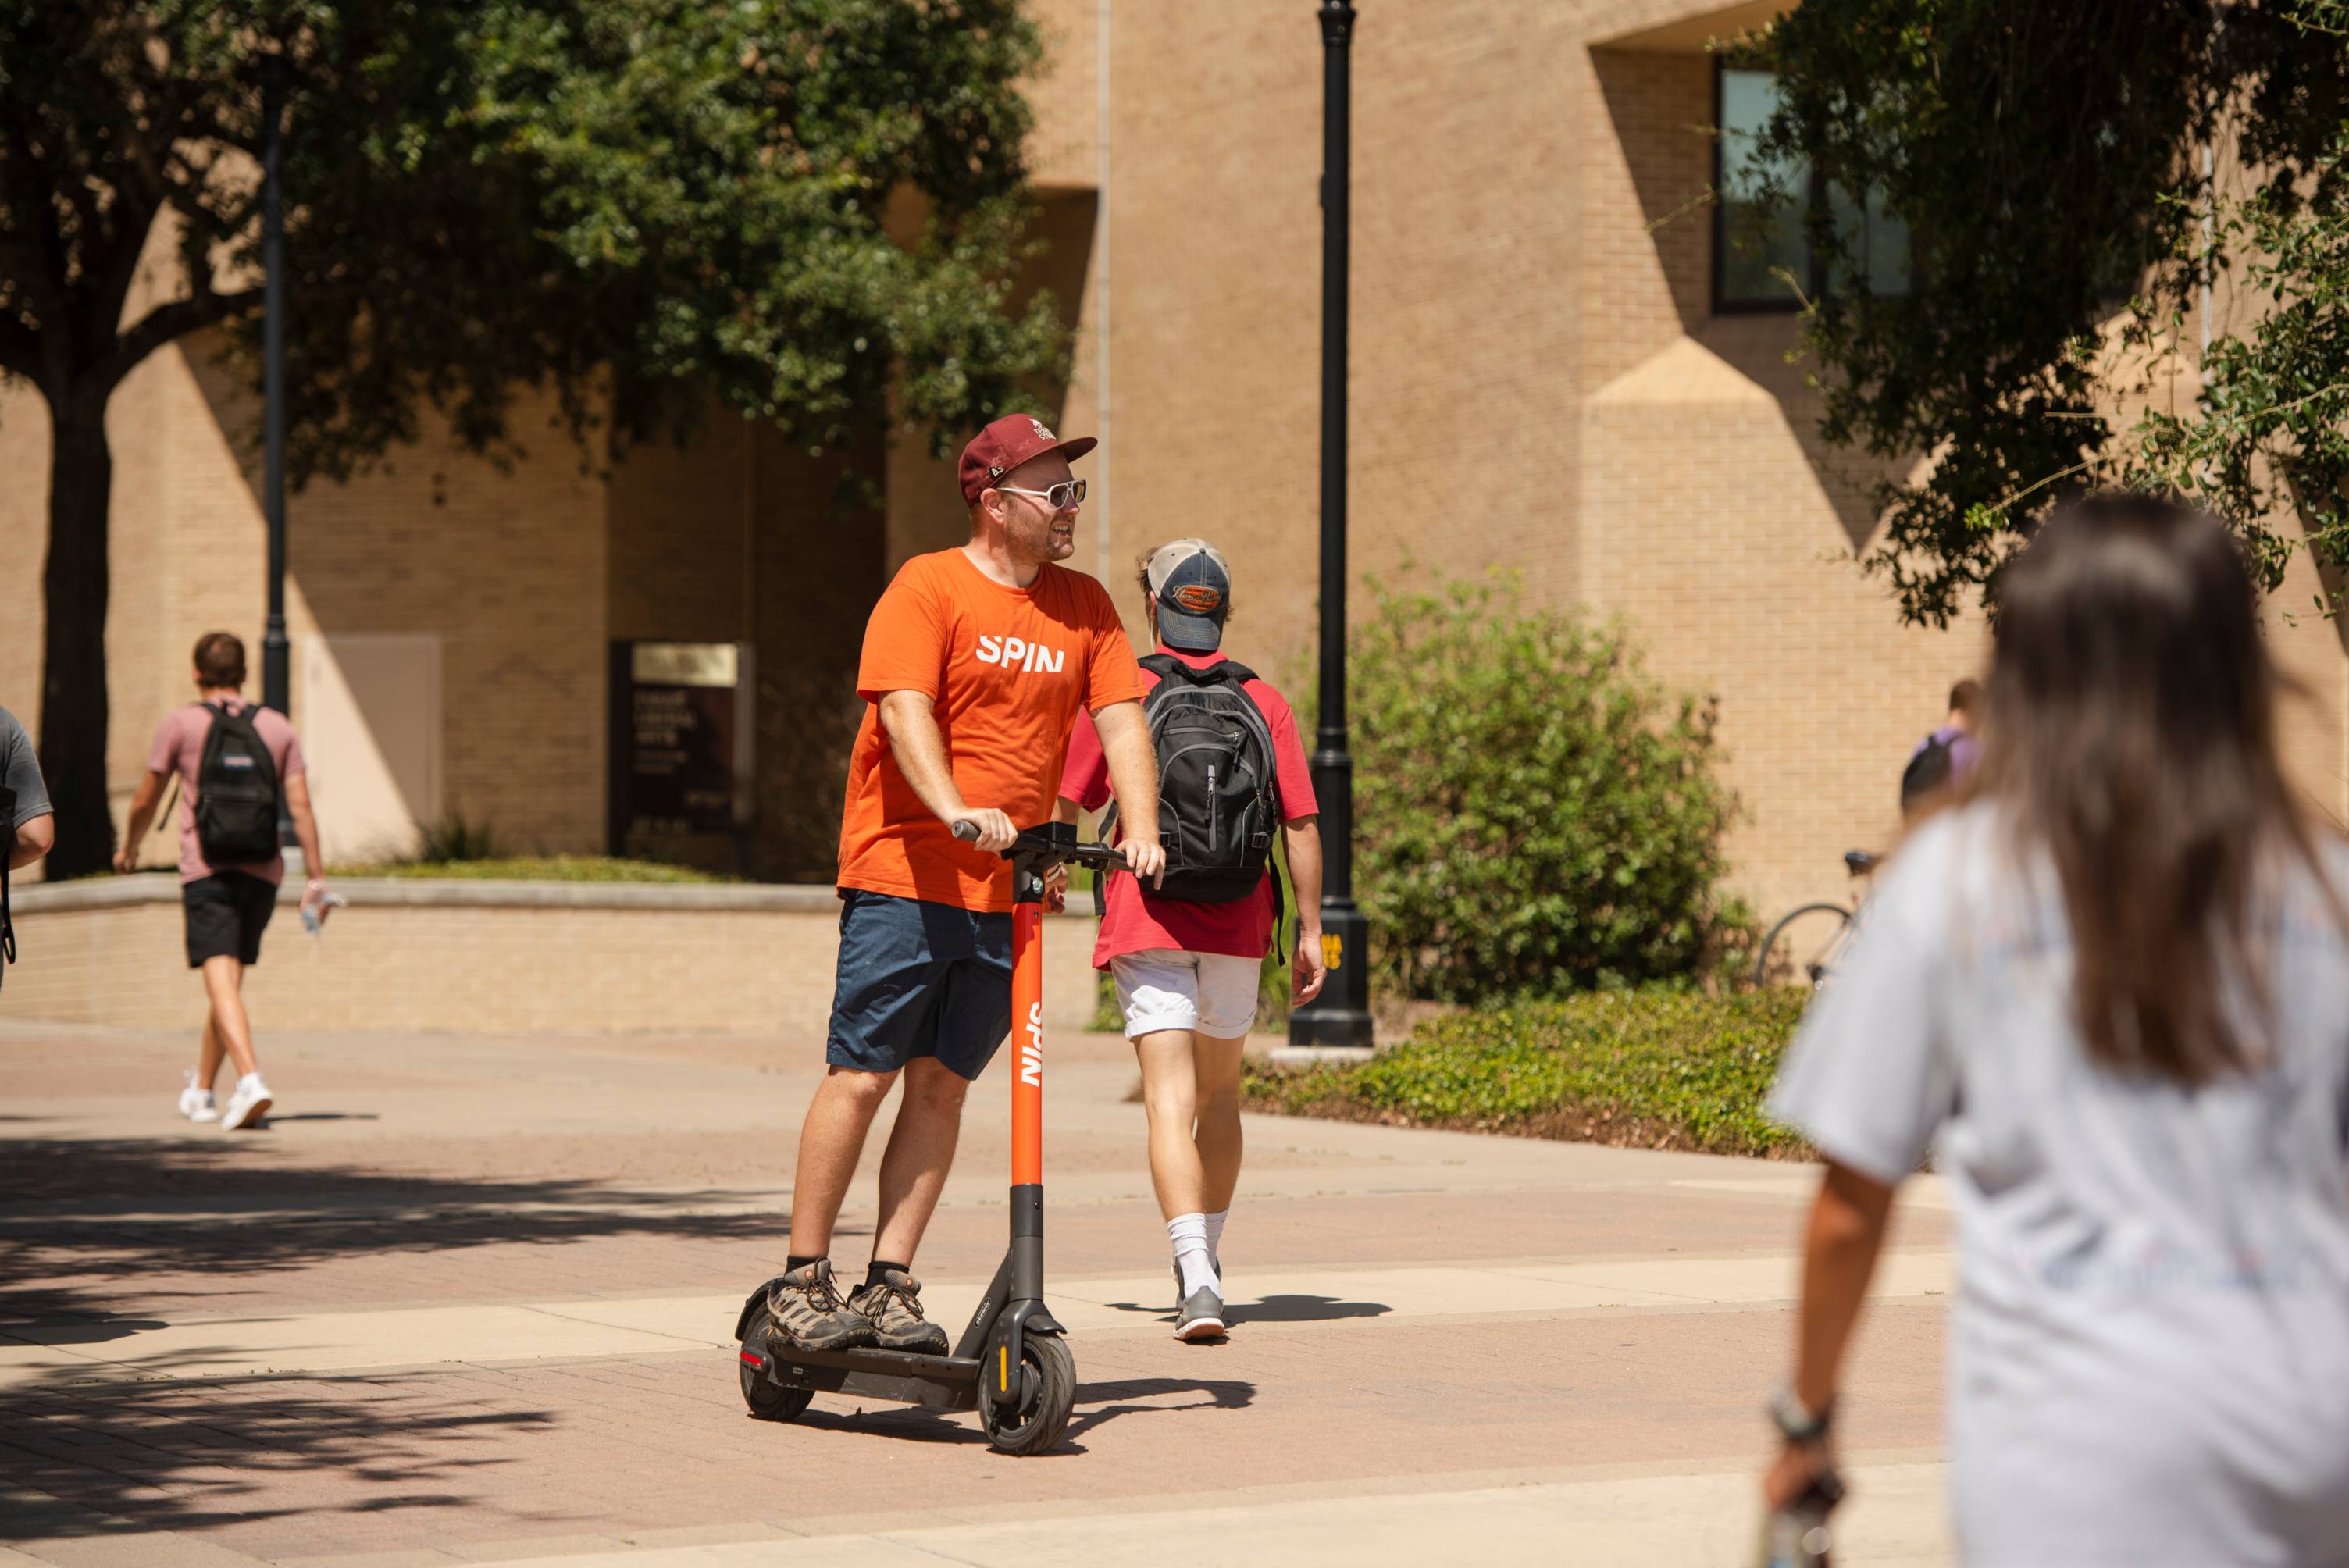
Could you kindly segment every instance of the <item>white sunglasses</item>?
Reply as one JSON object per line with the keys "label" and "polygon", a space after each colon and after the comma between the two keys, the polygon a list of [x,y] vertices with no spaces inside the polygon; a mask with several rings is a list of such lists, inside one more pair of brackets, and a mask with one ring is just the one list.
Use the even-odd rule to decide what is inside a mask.
{"label": "white sunglasses", "polygon": [[992,487],[1003,492],[1032,497],[1044,500],[1053,511],[1074,510],[1084,501],[1087,491],[1087,482],[1080,478],[1060,482],[1041,490],[999,485]]}

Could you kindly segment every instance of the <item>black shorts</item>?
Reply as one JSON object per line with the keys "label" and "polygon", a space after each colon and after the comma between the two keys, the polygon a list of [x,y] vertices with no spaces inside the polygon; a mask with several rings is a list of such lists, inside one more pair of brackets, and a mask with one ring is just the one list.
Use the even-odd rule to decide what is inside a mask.
{"label": "black shorts", "polygon": [[1009,1031],[1011,1020],[1011,914],[974,913],[955,906],[845,888],[834,1001],[827,1040],[828,1065],[873,1073],[896,1072],[916,1057],[930,1057],[964,1079],[977,1079]]}
{"label": "black shorts", "polygon": [[233,956],[248,966],[258,962],[263,934],[273,913],[278,890],[274,883],[240,872],[220,872],[182,885],[187,957],[191,968],[200,968],[210,957]]}

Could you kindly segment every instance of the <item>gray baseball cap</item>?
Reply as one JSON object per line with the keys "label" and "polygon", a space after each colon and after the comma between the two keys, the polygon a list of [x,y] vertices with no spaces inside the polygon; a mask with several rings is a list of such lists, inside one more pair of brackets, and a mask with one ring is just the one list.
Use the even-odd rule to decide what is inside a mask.
{"label": "gray baseball cap", "polygon": [[1224,624],[1229,611],[1230,582],[1227,563],[1220,552],[1202,539],[1187,538],[1164,544],[1152,554],[1145,568],[1145,578],[1158,608],[1159,638],[1170,647],[1191,653],[1210,653],[1219,648]]}

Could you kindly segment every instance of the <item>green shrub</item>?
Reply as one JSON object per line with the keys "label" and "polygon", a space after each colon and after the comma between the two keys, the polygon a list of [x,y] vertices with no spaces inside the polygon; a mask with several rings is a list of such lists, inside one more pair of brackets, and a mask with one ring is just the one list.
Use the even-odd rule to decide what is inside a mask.
{"label": "green shrub", "polygon": [[1692,975],[1751,922],[1715,896],[1734,799],[1716,777],[1713,704],[1666,691],[1644,674],[1627,631],[1522,605],[1515,587],[1450,583],[1433,594],[1386,592],[1374,583],[1375,614],[1357,630],[1348,662],[1357,826],[1356,895],[1373,923],[1373,961],[1384,980],[1407,996],[1464,1003],[1630,985]]}
{"label": "green shrub", "polygon": [[430,821],[419,824],[419,841],[413,853],[398,857],[400,863],[432,864],[496,860],[505,852],[497,839],[492,823],[487,819],[475,822],[454,809]]}
{"label": "green shrub", "polygon": [[1713,997],[1682,990],[1619,991],[1449,1016],[1423,1024],[1402,1044],[1362,1065],[1283,1069],[1248,1061],[1244,1087],[1250,1109],[1733,1154],[1798,1154],[1806,1150],[1798,1135],[1770,1119],[1761,1109],[1809,993],[1789,988]]}

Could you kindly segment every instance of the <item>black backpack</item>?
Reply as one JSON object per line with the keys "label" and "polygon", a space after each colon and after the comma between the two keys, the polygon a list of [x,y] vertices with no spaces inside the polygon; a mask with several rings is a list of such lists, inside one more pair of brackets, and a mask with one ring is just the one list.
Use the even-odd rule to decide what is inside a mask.
{"label": "black backpack", "polygon": [[[1153,653],[1138,662],[1161,677],[1143,706],[1160,770],[1158,821],[1168,866],[1159,892],[1167,898],[1207,903],[1232,903],[1253,894],[1266,873],[1278,814],[1272,737],[1263,715],[1243,687],[1255,673],[1227,659],[1200,670],[1172,655]],[[1115,807],[1102,826],[1106,842]]]}
{"label": "black backpack", "polygon": [[1928,799],[1950,786],[1953,763],[1952,745],[1938,734],[1929,737],[1905,767],[1900,782],[1900,807],[1904,819],[1913,815]]}
{"label": "black backpack", "polygon": [[197,839],[205,861],[216,865],[267,861],[279,854],[279,781],[275,764],[254,723],[252,707],[233,713],[222,705],[205,703],[212,716],[198,769],[194,816]]}

